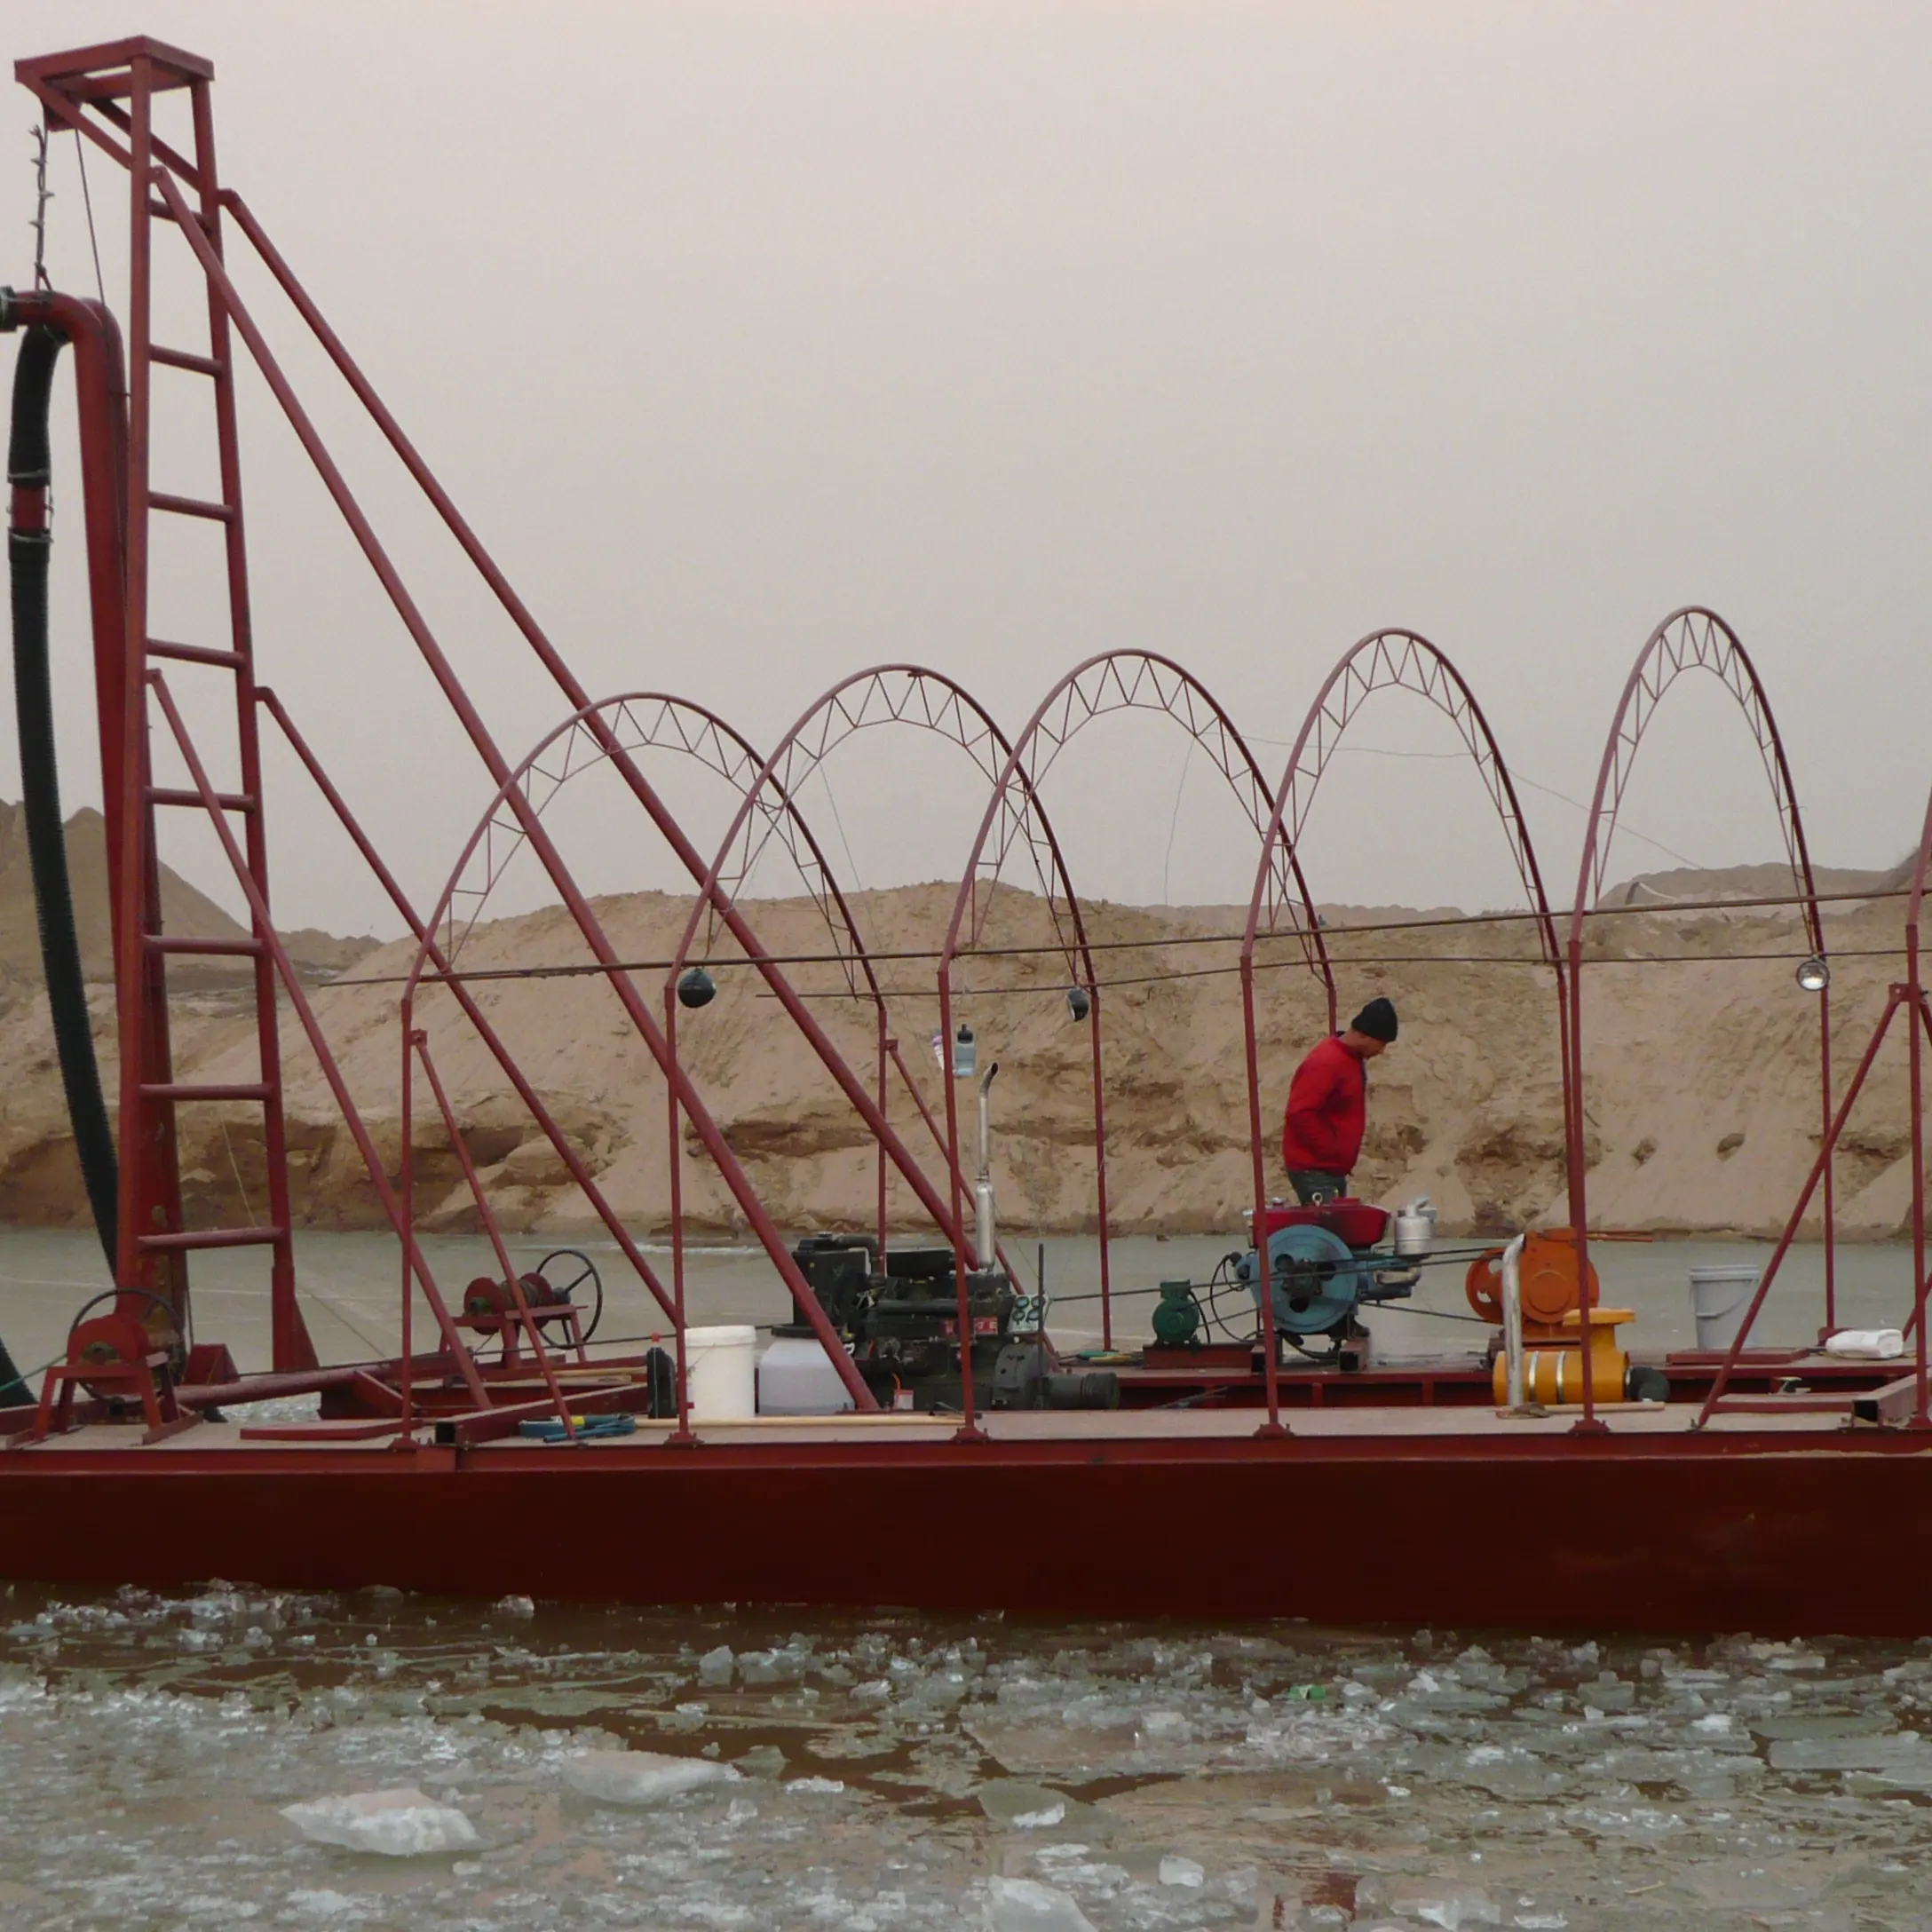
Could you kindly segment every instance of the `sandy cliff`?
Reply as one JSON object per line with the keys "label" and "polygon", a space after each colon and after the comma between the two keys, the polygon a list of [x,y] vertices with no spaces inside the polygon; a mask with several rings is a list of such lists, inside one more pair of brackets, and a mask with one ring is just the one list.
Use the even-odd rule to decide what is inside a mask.
{"label": "sandy cliff", "polygon": [[[1817,1002],[1794,987],[1789,956],[1802,948],[1790,913],[1643,911],[1597,924],[1586,988],[1593,1221],[1611,1227],[1769,1232],[1786,1212],[1818,1144]],[[1493,1229],[1561,1214],[1562,1143],[1553,984],[1525,924],[1443,928],[1331,908],[1328,930],[1346,1004],[1386,991],[1402,1011],[1402,1040],[1376,1067],[1359,1192],[1385,1200],[1426,1191],[1453,1229]],[[1241,1017],[1230,909],[1097,907],[1089,912],[1105,987],[1099,1013],[1108,1078],[1108,1168],[1114,1226],[1126,1231],[1234,1230],[1251,1190]],[[679,1019],[684,1050],[721,1128],[783,1226],[864,1224],[875,1202],[876,1160],[857,1117],[754,972],[721,963],[716,1002]],[[964,961],[955,973],[958,1008],[1000,1063],[996,1174],[1005,1222],[1017,1232],[1086,1228],[1095,1216],[1089,1029],[1067,1017],[1065,962],[1040,952]],[[665,1089],[606,983],[590,976],[478,982],[477,995],[630,1224],[660,1227],[668,1218]],[[430,990],[419,1007],[469,1151],[512,1225],[560,1230],[586,1220],[585,1204],[446,992]],[[65,1225],[85,1213],[61,1110],[44,1000],[19,983],[0,1019],[0,1219]],[[299,1027],[286,1015],[282,1031],[301,1215],[312,1226],[372,1225],[375,1200]],[[357,982],[319,986],[315,1006],[387,1163],[400,1155],[398,986]],[[1891,1234],[1906,1211],[1903,1044],[1882,1056],[1838,1168],[1841,1211],[1851,1231]],[[251,1218],[263,1200],[258,1115],[240,1105],[186,1111],[183,1164],[197,1220]],[[1896,966],[1899,902],[1885,899],[1834,912],[1833,1008],[1841,1073],[1853,1064]],[[1324,1024],[1315,983],[1285,945],[1258,977],[1264,1130],[1274,1185],[1280,1106],[1292,1067]],[[178,1002],[178,1065],[211,1080],[255,1078],[251,1030],[232,988],[207,985]],[[466,969],[581,964],[582,944],[560,910],[478,927],[462,954]],[[905,1061],[935,1113],[944,1093],[929,1041],[938,1024],[930,963],[899,959],[879,964]],[[952,889],[930,884],[855,896],[854,910],[875,953],[920,952],[944,932]],[[875,1020],[834,966],[800,965],[792,975],[855,1067],[875,1077]],[[622,958],[661,962],[673,949],[690,902],[643,893],[598,902]],[[472,1214],[442,1126],[425,1103],[415,1122],[419,1208],[432,1225],[461,1226]],[[752,907],[764,945],[778,954],[823,953],[827,936],[815,904],[796,899]],[[985,948],[1040,946],[1051,936],[1038,900],[1002,891],[981,936]],[[722,1232],[740,1225],[735,1206],[687,1130],[686,1202],[698,1225]],[[896,1074],[890,1109],[909,1144],[937,1172],[931,1141]],[[395,943],[349,965],[344,978],[381,982],[407,970],[411,948]],[[112,1085],[112,1012],[105,986],[97,994],[97,1034]],[[893,1179],[893,1220],[917,1223],[910,1190]],[[653,1010],[661,1010],[663,970],[635,975]]]}

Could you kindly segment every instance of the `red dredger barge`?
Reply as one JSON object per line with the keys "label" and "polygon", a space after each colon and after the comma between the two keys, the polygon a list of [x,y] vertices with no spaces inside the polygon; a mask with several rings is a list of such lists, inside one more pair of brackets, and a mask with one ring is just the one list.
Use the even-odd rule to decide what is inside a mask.
{"label": "red dredger barge", "polygon": [[[43,287],[0,295],[0,327],[20,336],[10,464],[15,654],[30,836],[62,1075],[115,1288],[76,1318],[66,1357],[0,1412],[4,1573],[67,1583],[180,1583],[219,1574],[299,1588],[387,1582],[428,1592],[1223,1618],[1284,1616],[1538,1627],[1932,1634],[1932,1429],[1928,1424],[1918,930],[1932,813],[1905,915],[1905,974],[1843,1090],[1833,1081],[1825,940],[1791,778],[1758,676],[1734,634],[1708,611],[1676,612],[1645,643],[1609,735],[1567,935],[1558,936],[1509,776],[1468,685],[1425,638],[1379,632],[1350,651],[1321,689],[1279,785],[1268,783],[1227,713],[1177,663],[1127,652],[1078,666],[1011,740],[957,684],[915,665],[882,666],[835,687],[764,758],[711,712],[659,693],[591,701],[215,162],[209,62],[139,37],[17,65],[46,118],[126,170],[131,245],[123,316]],[[1059,744],[1096,717],[1130,707],[1169,715],[1207,751],[1253,822],[1261,856],[1239,964],[1247,1039],[1258,1334],[1206,1344],[1190,1286],[1164,1297],[1153,1347],[1063,1362],[998,1246],[984,1151],[977,1188],[962,1161],[958,1067],[936,1119],[905,1065],[859,924],[796,802],[802,779],[851,731],[907,722],[954,739],[992,788],[936,974],[943,1037],[954,1036],[954,968],[979,947],[989,890],[1013,853],[1033,861],[1066,970],[1068,1012],[1091,1040],[1102,1327],[1112,1343],[1101,972],[1037,786]],[[1282,1216],[1271,1200],[1255,1011],[1259,973],[1305,966],[1335,1012],[1333,977],[1295,851],[1310,798],[1336,741],[1365,699],[1392,687],[1429,699],[1455,724],[1499,810],[1554,991],[1567,1120],[1570,1225],[1460,1258],[1498,1343],[1481,1356],[1375,1366],[1356,1316],[1445,1257],[1400,1219]],[[1642,729],[1678,673],[1696,668],[1731,689],[1766,760],[1810,950],[1799,976],[1820,1006],[1821,1149],[1743,1326],[1727,1350],[1634,1361],[1620,1350],[1588,1256],[1582,1093],[1584,931]],[[235,395],[242,357],[263,376],[495,788],[440,905],[414,907],[285,708],[257,677]],[[479,904],[508,849],[534,855],[668,1097],[673,1211],[670,1279],[659,1277],[473,994],[455,906]],[[237,246],[264,267],[558,688],[563,724],[519,764],[495,741],[228,271]],[[271,916],[260,731],[265,715],[419,944],[400,1003],[400,1165],[386,1168]],[[679,1057],[677,1029],[724,967],[757,973],[837,1082],[880,1157],[875,1233],[787,1247]],[[1833,1151],[1883,1039],[1902,1015],[1909,1044],[1913,1187],[1908,1358],[1888,1363],[1750,1346],[1750,1321],[1815,1200],[1827,1235],[1823,1341],[1838,1328],[1831,1270]],[[63,350],[74,360],[116,963],[119,1119],[101,1100],[63,874],[46,690],[50,378]],[[660,1303],[669,1348],[638,1357],[596,1351],[566,1281],[518,1272],[457,1127],[435,1049],[463,1030],[484,1045],[628,1265]],[[391,1362],[319,1364],[297,1297],[278,999],[316,1054],[399,1247],[403,1352]],[[687,1133],[715,1166],[796,1303],[790,1341],[832,1389],[819,1414],[693,1413],[677,1166]],[[577,761],[606,764],[693,878],[697,907],[654,1009],[600,923],[542,814]],[[735,895],[773,835],[799,864],[833,936],[826,955],[877,1016],[876,1067],[850,1065]],[[238,954],[252,977],[260,1076],[221,1087],[176,1079],[169,1041],[169,960]],[[183,1215],[177,1110],[199,1104],[259,1105],[270,1186],[259,1224],[198,1228]],[[451,1298],[417,1241],[409,1118],[418,1104],[441,1115],[498,1266]],[[246,941],[162,931],[156,821],[173,811],[212,824],[252,913]],[[215,1247],[265,1255],[273,1370],[242,1376],[218,1342],[186,1348],[190,1257]],[[223,637],[169,642],[149,631],[150,538],[183,519],[219,532],[229,628]],[[206,388],[220,493],[167,495],[150,393],[157,368]],[[643,754],[665,748],[702,758],[744,798],[724,848],[707,861],[645,776]],[[155,255],[179,249],[206,291],[205,345],[154,340]],[[212,779],[173,685],[194,677],[219,691],[234,732]],[[886,1240],[888,1171],[914,1193],[939,1245],[909,1252]],[[319,1395],[314,1419],[249,1421],[252,1404]],[[891,1123],[894,1077],[915,1105],[925,1162]]]}

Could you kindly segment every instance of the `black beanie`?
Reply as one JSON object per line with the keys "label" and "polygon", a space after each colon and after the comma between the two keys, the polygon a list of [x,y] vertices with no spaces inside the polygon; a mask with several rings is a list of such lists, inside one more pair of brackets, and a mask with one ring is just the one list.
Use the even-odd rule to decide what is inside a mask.
{"label": "black beanie", "polygon": [[1386,1043],[1394,1042],[1398,1037],[1398,1025],[1395,1007],[1387,997],[1379,996],[1368,1002],[1350,1024],[1351,1029]]}

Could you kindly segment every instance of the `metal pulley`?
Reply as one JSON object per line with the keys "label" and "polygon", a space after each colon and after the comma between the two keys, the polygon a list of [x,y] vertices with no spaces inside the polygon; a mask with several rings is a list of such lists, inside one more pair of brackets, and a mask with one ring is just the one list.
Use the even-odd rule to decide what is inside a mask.
{"label": "metal pulley", "polygon": [[[1522,1311],[1525,1326],[1555,1331],[1586,1301],[1594,1308],[1599,1301],[1599,1283],[1594,1263],[1588,1268],[1586,1295],[1579,1296],[1579,1255],[1573,1231],[1564,1228],[1530,1233],[1525,1237],[1519,1263]],[[1500,1267],[1503,1249],[1500,1247],[1478,1256],[1467,1271],[1466,1293],[1470,1307],[1485,1319],[1500,1326],[1503,1320]]]}
{"label": "metal pulley", "polygon": [[[1272,1284],[1274,1322],[1278,1330],[1293,1334],[1325,1334],[1344,1325],[1358,1308],[1373,1271],[1373,1263],[1364,1263],[1334,1232],[1312,1223],[1295,1223],[1275,1229],[1268,1241],[1269,1272]],[[1237,1277],[1247,1283],[1260,1306],[1260,1287],[1254,1279],[1254,1255],[1251,1250],[1237,1266]]]}

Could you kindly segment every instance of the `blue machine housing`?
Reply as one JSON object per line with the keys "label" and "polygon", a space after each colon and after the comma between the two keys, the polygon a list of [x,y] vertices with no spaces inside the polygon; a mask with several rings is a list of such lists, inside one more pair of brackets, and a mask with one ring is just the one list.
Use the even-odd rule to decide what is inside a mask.
{"label": "blue machine housing", "polygon": [[[1375,1279],[1377,1258],[1350,1249],[1338,1235],[1317,1224],[1293,1224],[1275,1229],[1268,1241],[1275,1326],[1282,1333],[1303,1335],[1326,1334],[1344,1327],[1361,1302],[1382,1299]],[[1248,1287],[1259,1310],[1261,1289],[1255,1276],[1255,1255],[1252,1249],[1241,1256],[1236,1267],[1237,1279]]]}

